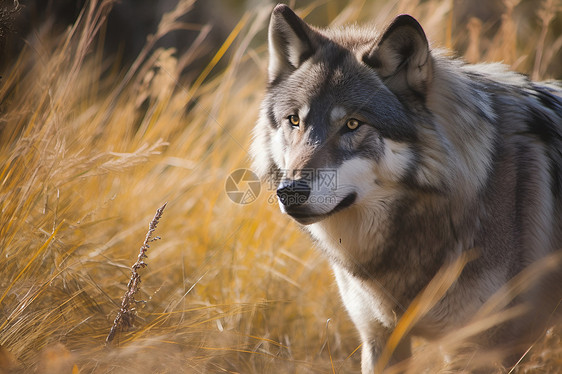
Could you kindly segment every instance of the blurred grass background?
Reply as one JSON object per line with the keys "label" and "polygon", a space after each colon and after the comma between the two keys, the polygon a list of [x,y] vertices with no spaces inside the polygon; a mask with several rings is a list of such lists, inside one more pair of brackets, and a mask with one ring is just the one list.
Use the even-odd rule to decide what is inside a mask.
{"label": "blurred grass background", "polygon": [[[225,193],[225,182],[230,172],[250,165],[247,151],[266,81],[267,54],[266,41],[267,22],[274,3],[252,1],[225,4],[216,1],[208,16],[194,23],[184,18],[198,6],[193,0],[180,0],[164,13],[139,48],[127,55],[106,21],[112,14],[113,1],[93,0],[77,5],[68,25],[57,22],[56,12],[42,14],[26,34],[6,36],[12,27],[0,27],[4,48],[0,93],[0,372],[77,373],[104,372],[125,373],[220,372],[231,373],[326,373],[359,371],[359,339],[341,304],[329,267],[307,236],[268,199],[275,193],[264,186],[258,199],[247,206],[232,203]],[[322,26],[370,22],[382,26],[399,13],[410,13],[420,20],[434,46],[448,48],[468,61],[503,61],[516,70],[538,79],[562,78],[562,5],[560,0],[526,1],[351,0],[343,2],[313,1],[289,3],[309,22]],[[167,200],[168,205],[155,234],[163,237],[148,250],[148,268],[141,270],[142,282],[135,328],[120,333],[113,348],[103,346],[130,276],[130,270],[154,212]],[[561,328],[554,325],[511,372],[556,373],[562,367]],[[480,358],[458,356],[445,363],[436,343],[419,342],[410,372],[469,371]],[[180,30],[190,30],[189,44],[181,45],[164,40]],[[6,3],[1,16],[9,23],[11,2]],[[210,38],[213,24],[230,25]],[[493,370],[501,374],[510,370],[496,365]]]}

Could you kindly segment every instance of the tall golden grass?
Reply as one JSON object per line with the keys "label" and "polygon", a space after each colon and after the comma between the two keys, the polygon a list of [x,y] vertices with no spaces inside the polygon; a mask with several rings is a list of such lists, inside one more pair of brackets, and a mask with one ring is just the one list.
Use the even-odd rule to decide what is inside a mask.
{"label": "tall golden grass", "polygon": [[[224,189],[227,176],[236,169],[249,167],[250,135],[265,85],[267,58],[265,35],[271,5],[261,6],[245,14],[207,65],[192,81],[181,74],[197,56],[209,30],[207,26],[186,53],[178,56],[173,49],[154,49],[157,39],[182,25],[179,17],[190,10],[194,1],[180,0],[176,9],[163,17],[158,30],[131,66],[123,67],[102,57],[104,21],[113,3],[109,0],[92,1],[87,4],[74,25],[58,37],[44,30],[20,52],[19,57],[3,75],[0,94],[0,373],[20,372],[59,373],[67,372],[162,373],[182,372],[297,373],[357,372],[359,368],[359,341],[341,303],[328,265],[305,234],[269,201],[274,192],[263,185],[259,199],[248,205],[236,205],[228,199]],[[559,23],[560,1],[543,1],[538,26],[524,44],[512,34],[519,24],[511,13],[517,2],[510,1],[497,36],[480,44],[479,24],[472,21],[468,51],[479,60],[506,60],[517,70],[546,78],[560,62],[548,42],[560,49],[562,38],[548,34],[555,14]],[[334,25],[357,21],[385,24],[397,13],[408,12],[419,18],[436,46],[451,47],[467,34],[466,25],[452,27],[453,1],[373,1],[349,0],[343,8],[322,2],[294,4],[301,14]],[[137,298],[135,326],[117,333],[112,347],[103,345],[115,318],[130,275],[130,268],[151,217],[164,202],[169,202],[156,233],[163,238],[148,250],[147,268],[139,270],[143,281]],[[511,372],[555,372],[562,366],[561,326],[552,326]],[[387,372],[428,372],[469,371],[480,358],[458,356],[445,363],[439,351],[439,343],[419,342],[410,366],[390,368]],[[409,317],[412,322],[443,290],[457,269],[445,273],[432,294],[422,295]],[[510,316],[504,312],[487,317],[490,324]],[[445,343],[462,345],[462,338],[448,337]],[[217,70],[218,61],[227,59],[227,68]],[[497,365],[496,372],[509,371]]]}

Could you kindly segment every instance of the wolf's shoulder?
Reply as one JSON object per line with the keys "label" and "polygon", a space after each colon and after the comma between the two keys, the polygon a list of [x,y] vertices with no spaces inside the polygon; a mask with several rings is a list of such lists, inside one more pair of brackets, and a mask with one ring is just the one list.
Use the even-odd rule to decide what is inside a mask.
{"label": "wolf's shoulder", "polygon": [[482,90],[487,92],[493,100],[503,105],[496,109],[502,111],[501,107],[514,107],[533,117],[542,117],[541,122],[549,122],[558,127],[562,130],[562,82],[556,81],[533,81],[526,75],[509,70],[505,65],[498,63],[486,64],[466,64],[461,67],[462,71]]}

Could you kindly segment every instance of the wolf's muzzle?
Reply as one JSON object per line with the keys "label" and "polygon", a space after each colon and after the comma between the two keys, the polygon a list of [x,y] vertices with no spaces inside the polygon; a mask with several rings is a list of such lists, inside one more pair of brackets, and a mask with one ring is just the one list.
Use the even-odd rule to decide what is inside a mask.
{"label": "wolf's muzzle", "polygon": [[311,192],[311,188],[307,181],[300,179],[302,180],[282,180],[277,190],[277,195],[281,204],[287,207],[294,206],[298,206],[304,204],[308,199]]}

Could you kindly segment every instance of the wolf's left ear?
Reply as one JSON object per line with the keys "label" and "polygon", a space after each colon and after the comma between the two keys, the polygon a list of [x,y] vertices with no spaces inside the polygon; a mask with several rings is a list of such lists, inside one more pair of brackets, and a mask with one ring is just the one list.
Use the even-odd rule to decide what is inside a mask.
{"label": "wolf's left ear", "polygon": [[[363,62],[375,69],[383,80],[387,81],[396,89],[409,89],[425,97],[427,86],[431,78],[432,61],[427,38],[421,25],[412,16],[404,14],[396,17],[373,48],[363,56]],[[394,78],[406,78],[404,79],[392,79]],[[408,87],[402,87],[405,83]]]}
{"label": "wolf's left ear", "polygon": [[317,45],[319,34],[313,30],[286,5],[280,4],[274,8],[271,16],[268,39],[269,41],[269,66],[268,70],[270,83],[282,75],[293,71],[298,68],[301,64],[314,54]]}

